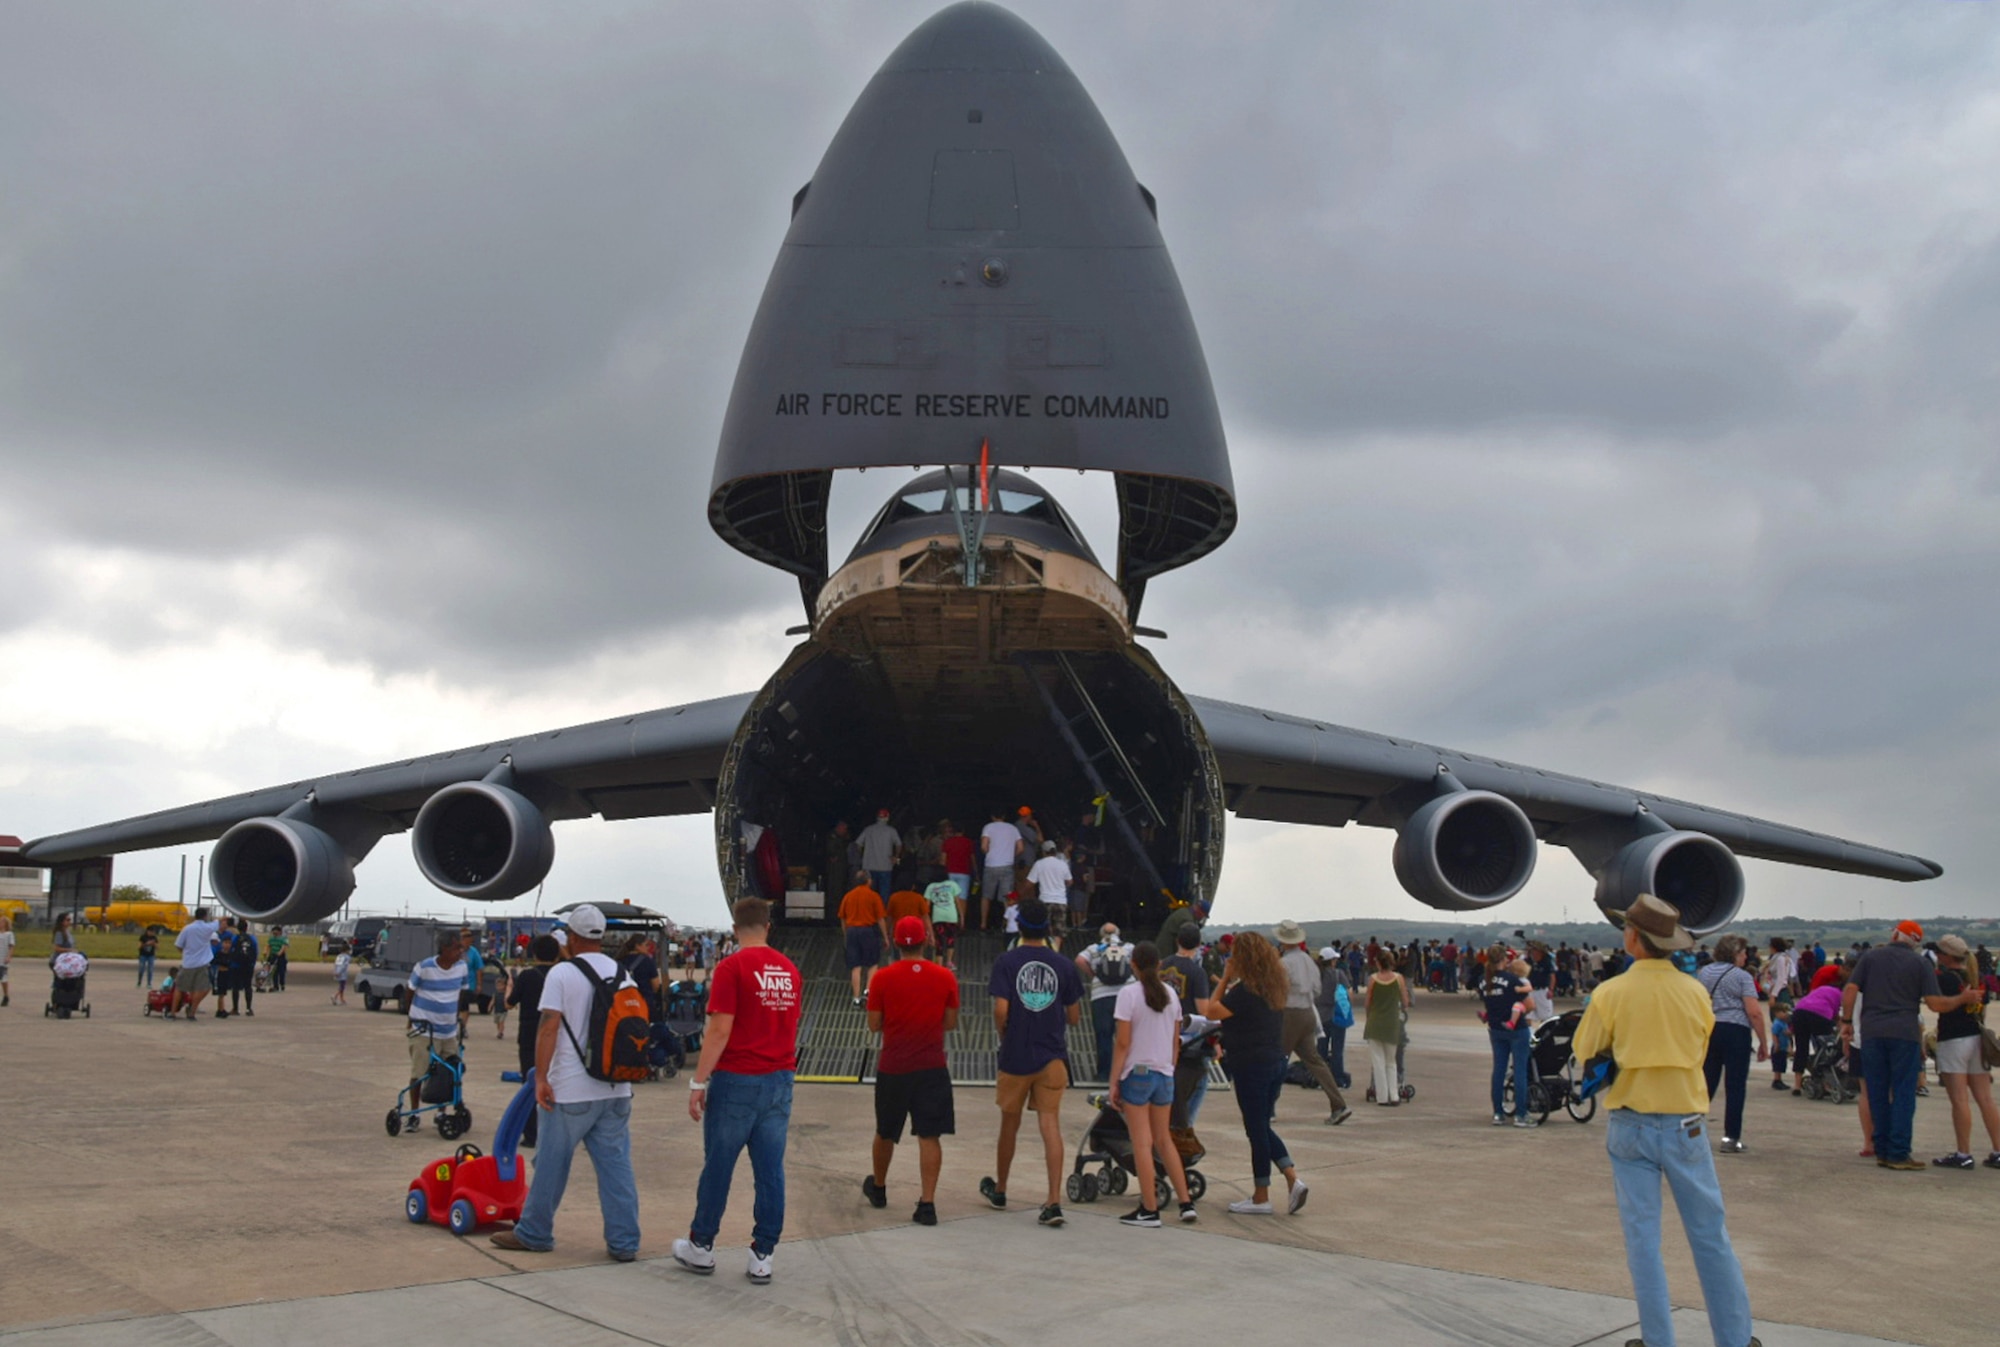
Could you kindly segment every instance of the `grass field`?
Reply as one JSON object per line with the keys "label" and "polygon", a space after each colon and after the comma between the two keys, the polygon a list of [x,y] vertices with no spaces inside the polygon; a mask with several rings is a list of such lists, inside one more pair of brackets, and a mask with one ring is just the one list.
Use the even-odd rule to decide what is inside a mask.
{"label": "grass field", "polygon": [[[137,932],[80,930],[77,934],[77,947],[91,959],[136,959],[139,936]],[[24,930],[17,928],[16,959],[46,960],[51,951],[51,934],[47,928]],[[320,963],[318,937],[292,941],[287,955],[292,963]],[[170,935],[162,935],[157,957],[162,966],[179,960]]]}

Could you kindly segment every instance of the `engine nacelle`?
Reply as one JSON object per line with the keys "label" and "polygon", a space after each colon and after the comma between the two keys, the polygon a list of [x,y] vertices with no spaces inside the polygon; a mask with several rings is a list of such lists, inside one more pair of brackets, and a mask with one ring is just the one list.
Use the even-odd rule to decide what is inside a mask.
{"label": "engine nacelle", "polygon": [[1413,897],[1433,908],[1450,911],[1475,911],[1504,901],[1517,894],[1533,874],[1538,852],[1534,826],[1517,804],[1501,795],[1486,791],[1458,790],[1432,798],[1416,810],[1399,830],[1394,850],[1394,867],[1399,882]]}
{"label": "engine nacelle", "polygon": [[451,785],[431,796],[420,809],[412,831],[412,850],[421,872],[437,888],[464,900],[501,901],[520,896],[542,883],[552,865],[554,852],[552,831],[546,815],[521,793],[489,780]]}
{"label": "engine nacelle", "polygon": [[1691,831],[1669,831],[1642,837],[1620,848],[1599,873],[1595,901],[1602,911],[1623,911],[1642,893],[1650,893],[1679,910],[1681,924],[1697,937],[1709,935],[1727,926],[1738,912],[1744,897],[1744,881],[1738,860],[1726,845],[1710,835]]}
{"label": "engine nacelle", "polygon": [[216,894],[227,910],[252,920],[277,924],[306,924],[329,917],[347,901],[355,886],[354,868],[343,846],[324,830],[294,818],[270,817],[241,821],[222,835],[211,857],[210,870]]}

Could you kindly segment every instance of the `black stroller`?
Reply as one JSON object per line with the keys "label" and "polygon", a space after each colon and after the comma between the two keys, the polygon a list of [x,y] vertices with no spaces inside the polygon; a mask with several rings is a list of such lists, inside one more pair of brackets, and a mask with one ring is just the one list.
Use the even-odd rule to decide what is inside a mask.
{"label": "black stroller", "polygon": [[1801,1088],[1805,1097],[1839,1103],[1853,1102],[1859,1096],[1860,1082],[1847,1069],[1847,1051],[1837,1031],[1816,1035],[1806,1056]]}
{"label": "black stroller", "polygon": [[[1088,1099],[1098,1110],[1080,1143],[1071,1174],[1066,1178],[1065,1195],[1073,1202],[1090,1203],[1102,1196],[1118,1196],[1126,1192],[1131,1178],[1137,1171],[1130,1133],[1122,1113],[1110,1106],[1108,1094],[1092,1093]],[[1196,1166],[1206,1155],[1192,1128],[1172,1129],[1172,1139],[1180,1153],[1191,1201],[1200,1201],[1206,1192],[1206,1179]],[[1155,1208],[1175,1201],[1170,1179],[1155,1165]]]}
{"label": "black stroller", "polygon": [[[1573,1054],[1573,1038],[1583,1015],[1583,1010],[1571,1010],[1535,1026],[1531,1033],[1528,1113],[1540,1125],[1555,1108],[1562,1107],[1577,1123],[1587,1123],[1594,1115],[1598,1102],[1595,1094],[1583,1098],[1578,1092],[1579,1070]],[[1512,1085],[1510,1080],[1507,1093],[1507,1101],[1511,1109]]]}
{"label": "black stroller", "polygon": [[88,1019],[91,1013],[89,1004],[84,1000],[88,965],[88,958],[76,950],[66,950],[55,955],[51,962],[52,982],[49,998],[45,1008],[45,1018],[52,1015],[59,1019],[66,1019],[79,1012]]}

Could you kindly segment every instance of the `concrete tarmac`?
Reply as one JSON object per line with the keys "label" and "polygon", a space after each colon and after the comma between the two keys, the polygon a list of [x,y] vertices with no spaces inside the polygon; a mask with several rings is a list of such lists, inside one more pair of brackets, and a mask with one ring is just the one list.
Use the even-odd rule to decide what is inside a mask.
{"label": "concrete tarmac", "polygon": [[[1308,1324],[1382,1343],[1621,1343],[1637,1333],[1599,1120],[1579,1126],[1558,1113],[1532,1132],[1489,1126],[1486,1039],[1470,998],[1419,994],[1408,1061],[1419,1097],[1393,1110],[1356,1103],[1355,1120],[1332,1129],[1317,1091],[1287,1089],[1278,1125],[1313,1189],[1299,1217],[1230,1217],[1223,1207],[1248,1191],[1248,1154],[1229,1094],[1212,1092],[1201,1122],[1210,1185],[1200,1225],[1152,1232],[1115,1227],[1131,1198],[1073,1205],[1064,1230],[1035,1226],[1039,1148],[1023,1146],[1007,1212],[991,1211],[976,1192],[991,1167],[997,1120],[988,1089],[961,1088],[934,1231],[913,1226],[915,1148],[898,1155],[887,1211],[872,1210],[859,1193],[872,1127],[871,1091],[848,1085],[800,1085],[788,1155],[789,1217],[773,1285],[754,1288],[741,1277],[751,1192],[746,1165],[718,1244],[718,1275],[698,1280],[666,1257],[691,1213],[701,1143],[679,1079],[639,1087],[633,1126],[646,1240],[636,1266],[606,1263],[587,1160],[579,1156],[551,1255],[517,1255],[403,1220],[400,1197],[419,1167],[453,1149],[432,1132],[390,1139],[382,1122],[408,1067],[399,1019],[329,1004],[329,970],[295,966],[290,992],[258,996],[256,1017],[165,1023],[145,1016],[130,966],[104,960],[90,975],[91,1020],[43,1019],[44,971],[16,961],[13,1006],[0,1014],[0,1137],[0,1341],[6,1344],[307,1343],[458,1324],[484,1342],[690,1342],[725,1331],[740,1342],[1071,1343],[1134,1330],[1136,1308],[1175,1330],[1224,1332],[1235,1344],[1290,1341]],[[1752,1075],[1746,1155],[1717,1159],[1764,1343],[1819,1347],[1886,1340],[1970,1347],[2000,1337],[2000,1301],[1976,1271],[2000,1231],[2000,1171],[1892,1173],[1859,1158],[1855,1110],[1772,1091],[1766,1068]],[[485,1145],[512,1087],[498,1081],[515,1048],[478,1023],[470,1036],[472,1140]],[[1686,1342],[1707,1342],[1692,1263],[1670,1227],[1667,1260]],[[1944,1093],[1938,1086],[1917,1111],[1918,1154],[1952,1149]],[[1074,1147],[1089,1113],[1077,1091],[1063,1114]]]}

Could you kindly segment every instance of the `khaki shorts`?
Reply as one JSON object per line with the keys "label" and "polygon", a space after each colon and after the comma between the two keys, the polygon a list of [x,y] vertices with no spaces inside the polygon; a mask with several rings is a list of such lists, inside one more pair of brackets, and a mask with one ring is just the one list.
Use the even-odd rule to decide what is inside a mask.
{"label": "khaki shorts", "polygon": [[1003,1114],[1019,1114],[1025,1106],[1036,1112],[1054,1112],[1059,1110],[1062,1096],[1069,1083],[1067,1067],[1063,1060],[1056,1058],[1034,1075],[1018,1075],[999,1073],[996,1084],[996,1101]]}
{"label": "khaki shorts", "polygon": [[427,1035],[417,1035],[409,1038],[408,1043],[409,1047],[412,1079],[423,1077],[429,1072],[432,1046],[435,1041],[438,1056],[452,1060],[460,1055],[457,1037],[433,1039]]}
{"label": "khaki shorts", "polygon": [[211,990],[211,965],[203,965],[195,968],[183,968],[175,977],[175,990],[189,996],[205,993]]}

